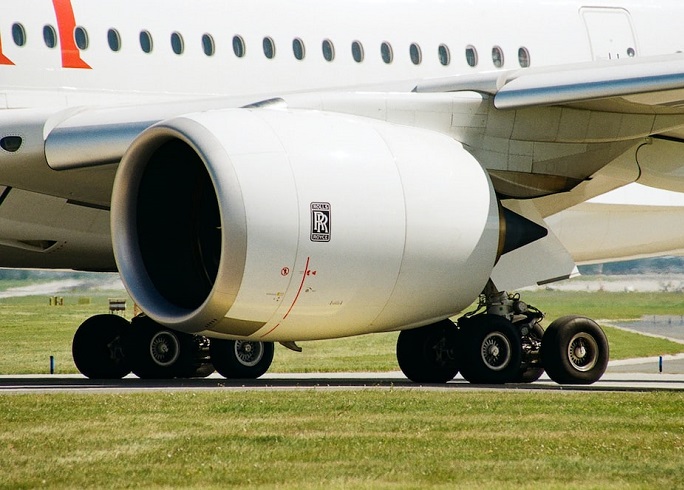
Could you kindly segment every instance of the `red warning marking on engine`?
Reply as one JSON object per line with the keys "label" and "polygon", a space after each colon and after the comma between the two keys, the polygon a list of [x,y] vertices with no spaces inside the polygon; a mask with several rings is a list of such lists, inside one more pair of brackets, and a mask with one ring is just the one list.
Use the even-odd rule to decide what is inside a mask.
{"label": "red warning marking on engine", "polygon": [[57,20],[59,35],[60,47],[62,58],[62,66],[65,68],[71,68],[92,69],[86,62],[82,60],[80,51],[76,45],[74,35],[76,23],[71,0],[52,0]]}
{"label": "red warning marking on engine", "polygon": [[14,65],[14,61],[13,63],[7,56],[3,54],[2,46],[2,42],[0,38],[0,65]]}
{"label": "red warning marking on engine", "polygon": [[290,271],[288,267],[283,267],[281,270],[281,275],[283,276],[288,276]]}
{"label": "red warning marking on engine", "polygon": [[[281,325],[282,321],[283,321],[287,318],[294,307],[302,291],[305,282],[307,277],[311,275],[312,270],[309,270],[310,257],[307,257],[306,263],[299,288],[295,297],[293,301],[288,310],[279,323],[274,326],[274,327],[260,337],[262,338],[268,335]],[[313,271],[314,276],[316,271]]]}
{"label": "red warning marking on engine", "polygon": [[311,275],[315,276],[317,273],[317,271],[307,270],[306,273],[307,276]]}

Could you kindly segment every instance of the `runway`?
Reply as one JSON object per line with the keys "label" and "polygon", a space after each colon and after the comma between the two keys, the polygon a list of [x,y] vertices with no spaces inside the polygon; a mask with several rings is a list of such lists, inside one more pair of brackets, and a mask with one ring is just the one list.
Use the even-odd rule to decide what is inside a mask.
{"label": "runway", "polygon": [[593,392],[600,391],[611,392],[684,391],[684,374],[679,374],[609,371],[594,385],[558,385],[545,376],[538,381],[530,384],[476,385],[468,383],[459,376],[445,384],[416,384],[406,379],[401,372],[381,373],[280,373],[268,374],[257,380],[229,380],[216,375],[201,379],[145,380],[130,376],[121,380],[90,380],[79,375],[24,375],[0,376],[0,394],[25,393],[108,393],[112,394],[141,392],[198,391],[321,390],[428,390],[477,390],[576,391]]}

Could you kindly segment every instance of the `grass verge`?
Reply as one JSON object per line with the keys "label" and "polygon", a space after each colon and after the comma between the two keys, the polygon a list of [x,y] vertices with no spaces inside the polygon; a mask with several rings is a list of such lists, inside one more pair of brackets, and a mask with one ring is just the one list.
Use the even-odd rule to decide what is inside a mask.
{"label": "grass verge", "polygon": [[221,488],[232,487],[301,488],[569,488],[676,488],[684,482],[684,393],[556,393],[386,390],[354,391],[187,392],[108,395],[10,395],[0,397],[1,488],[100,488],[145,487]]}

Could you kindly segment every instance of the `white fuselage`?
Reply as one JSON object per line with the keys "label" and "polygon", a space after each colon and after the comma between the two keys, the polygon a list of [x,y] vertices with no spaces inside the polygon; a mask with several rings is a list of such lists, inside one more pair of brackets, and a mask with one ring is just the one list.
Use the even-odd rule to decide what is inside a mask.
{"label": "white fuselage", "polygon": [[[532,66],[555,65],[605,58],[666,54],[684,50],[677,20],[684,14],[684,5],[676,1],[604,1],[599,4],[574,1],[405,0],[391,1],[344,0],[340,1],[293,0],[227,1],[43,0],[39,1],[7,0],[0,2],[2,53],[0,68],[0,107],[56,106],[226,95],[268,96],[296,92],[377,85],[404,90],[417,80]],[[53,48],[47,47],[50,29],[57,40]]]}

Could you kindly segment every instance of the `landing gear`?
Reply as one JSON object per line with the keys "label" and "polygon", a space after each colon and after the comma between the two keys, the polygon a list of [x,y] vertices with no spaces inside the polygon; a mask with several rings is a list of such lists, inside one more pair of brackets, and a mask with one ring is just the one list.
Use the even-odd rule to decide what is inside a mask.
{"label": "landing gear", "polygon": [[112,379],[120,379],[131,372],[130,365],[123,351],[123,340],[131,328],[129,322],[120,316],[104,314],[91,317],[83,322],[76,332],[72,345],[72,356],[79,371],[89,378]]}
{"label": "landing gear", "polygon": [[544,334],[541,353],[541,358],[548,374],[556,383],[590,384],[598,380],[604,373],[609,359],[609,347],[605,334],[595,322],[587,318],[576,316],[568,316],[557,319],[549,326]]}
{"label": "landing gear", "polygon": [[399,365],[403,373],[414,382],[429,383],[444,383],[452,379],[458,373],[458,359],[457,355],[458,335],[456,326],[449,319],[434,324],[419,328],[400,332],[397,344],[396,352]]}
{"label": "landing gear", "polygon": [[274,351],[274,344],[269,342],[233,340],[211,339],[210,351],[214,366],[219,373],[226,378],[255,379],[264,374],[268,369],[273,359]]}
{"label": "landing gear", "polygon": [[274,355],[274,344],[269,342],[211,339],[172,330],[161,326],[145,315],[139,315],[130,322],[117,315],[98,315],[85,321],[77,331],[73,343],[73,357],[79,371],[89,378],[121,378],[132,372],[143,379],[158,379],[206,377],[216,370],[226,378],[254,379],[264,374],[270,366]]}
{"label": "landing gear", "polygon": [[538,380],[545,370],[554,382],[569,384],[589,384],[598,380],[606,369],[609,353],[608,344],[604,333],[596,323],[587,318],[576,316],[564,317],[553,322],[545,332],[540,323],[544,317],[543,313],[521,301],[519,295],[499,292],[490,281],[480,298],[478,309],[459,318],[457,330],[449,320],[413,330],[402,331],[397,342],[397,356],[400,367],[406,376],[413,381],[443,383],[453,378],[459,369],[466,380],[477,384],[528,383]]}

